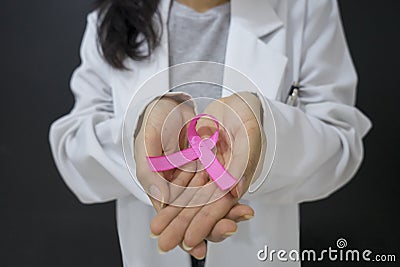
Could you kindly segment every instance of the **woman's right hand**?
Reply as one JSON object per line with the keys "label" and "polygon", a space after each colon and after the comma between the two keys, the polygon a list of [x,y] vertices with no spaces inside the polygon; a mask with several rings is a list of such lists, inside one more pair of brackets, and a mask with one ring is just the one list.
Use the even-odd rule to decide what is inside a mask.
{"label": "woman's right hand", "polygon": [[[145,111],[140,129],[135,139],[135,146],[134,153],[136,165],[136,175],[143,188],[149,196],[157,212],[167,203],[170,196],[170,190],[168,182],[165,180],[171,181],[176,175],[176,170],[167,171],[159,173],[157,172],[152,172],[148,165],[147,156],[159,156],[178,151],[184,144],[185,139],[179,138],[182,126],[194,116],[193,108],[186,104],[180,104],[172,98],[165,96],[155,100],[148,105]],[[195,172],[181,172],[179,182],[181,186],[185,186],[193,176]]]}

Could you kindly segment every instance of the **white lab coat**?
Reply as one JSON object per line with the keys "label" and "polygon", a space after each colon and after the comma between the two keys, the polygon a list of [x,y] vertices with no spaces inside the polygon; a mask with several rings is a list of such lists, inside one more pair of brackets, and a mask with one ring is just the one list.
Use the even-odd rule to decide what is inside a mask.
{"label": "white lab coat", "polygon": [[[344,36],[336,0],[231,0],[231,23],[227,46],[226,64],[244,73],[258,85],[271,109],[264,108],[264,126],[274,122],[276,127],[276,139],[267,141],[276,144],[275,158],[266,180],[254,194],[246,194],[242,200],[255,209],[256,216],[251,221],[240,224],[237,234],[219,244],[208,243],[206,267],[229,266],[299,266],[301,263],[259,262],[256,253],[266,245],[271,249],[284,249],[288,251],[299,248],[299,224],[298,203],[324,198],[349,181],[359,166],[363,156],[362,138],[368,131],[371,125],[368,119],[354,106],[357,78]],[[168,37],[165,29],[160,46],[155,50],[152,59],[138,62],[128,59],[126,62],[131,71],[121,71],[113,69],[102,59],[97,48],[96,30],[97,16],[95,12],[88,16],[88,22],[81,48],[82,63],[73,74],[71,85],[76,101],[73,110],[52,125],[50,133],[50,142],[57,166],[66,183],[83,203],[94,203],[117,200],[117,221],[123,257],[124,266],[146,267],[151,266],[190,266],[188,255],[178,249],[161,256],[157,251],[156,241],[149,238],[149,224],[154,214],[146,195],[134,181],[128,171],[122,154],[121,141],[122,122],[126,108],[132,95],[146,79],[168,66]],[[301,89],[301,103],[296,108],[283,103],[291,85],[297,79],[305,87]],[[142,99],[138,99],[133,103],[138,113],[131,116],[134,121],[150,100],[162,92],[148,90]],[[165,23],[170,0],[162,0],[160,9]],[[265,166],[271,166],[271,162],[264,162]]]}

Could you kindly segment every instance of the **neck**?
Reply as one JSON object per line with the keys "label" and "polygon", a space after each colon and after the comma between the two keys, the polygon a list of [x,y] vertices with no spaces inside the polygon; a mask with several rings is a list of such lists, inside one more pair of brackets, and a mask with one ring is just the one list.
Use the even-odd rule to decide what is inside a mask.
{"label": "neck", "polygon": [[202,13],[205,12],[210,9],[219,5],[220,5],[230,1],[228,0],[175,0],[193,9],[198,12]]}

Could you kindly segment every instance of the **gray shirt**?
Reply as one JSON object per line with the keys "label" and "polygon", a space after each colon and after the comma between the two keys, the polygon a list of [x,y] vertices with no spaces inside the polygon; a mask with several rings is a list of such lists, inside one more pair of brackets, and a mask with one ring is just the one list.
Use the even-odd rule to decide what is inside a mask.
{"label": "gray shirt", "polygon": [[[168,23],[169,45],[169,62],[170,66],[182,63],[196,61],[205,61],[221,63],[225,63],[225,54],[230,22],[230,2],[215,7],[203,13],[200,13],[176,1],[172,1]],[[183,85],[172,90],[190,94],[195,100],[200,113],[211,100],[202,97],[217,99],[221,97],[221,87],[216,85],[201,83],[191,83],[193,84]],[[171,85],[175,85],[179,81],[181,76],[190,77],[196,72],[200,71],[197,64],[195,68],[185,68],[179,72],[171,70],[170,75]],[[213,75],[218,75],[218,79],[222,84],[223,76],[222,67],[220,73],[213,73]]]}

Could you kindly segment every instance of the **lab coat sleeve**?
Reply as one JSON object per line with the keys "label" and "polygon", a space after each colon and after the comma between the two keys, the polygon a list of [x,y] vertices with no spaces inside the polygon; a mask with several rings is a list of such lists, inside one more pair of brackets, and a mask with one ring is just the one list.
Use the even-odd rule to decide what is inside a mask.
{"label": "lab coat sleeve", "polygon": [[[349,181],[358,169],[363,157],[363,146],[362,139],[371,127],[370,121],[354,106],[355,102],[357,78],[344,36],[336,0],[310,0],[308,4],[303,38],[302,61],[300,73],[300,82],[305,88],[301,88],[300,99],[301,103],[299,107],[293,107],[275,100],[267,100],[271,108],[264,111],[264,124],[274,121],[276,129],[276,149],[275,158],[269,173],[262,185],[255,193],[247,194],[248,198],[262,198],[270,202],[277,202],[281,203],[310,201],[320,199],[329,195]],[[264,162],[265,167],[269,164]]]}
{"label": "lab coat sleeve", "polygon": [[124,161],[121,146],[122,119],[114,116],[111,88],[108,82],[111,67],[105,62],[100,53],[97,44],[97,12],[89,14],[80,52],[81,58],[81,64],[74,72],[70,84],[75,100],[75,104],[71,112],[53,123],[50,130],[50,143],[55,162],[65,182],[81,201],[85,203],[105,202],[130,194],[141,195],[145,194],[137,186],[131,177]]}

